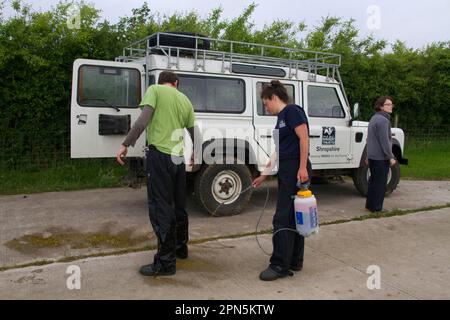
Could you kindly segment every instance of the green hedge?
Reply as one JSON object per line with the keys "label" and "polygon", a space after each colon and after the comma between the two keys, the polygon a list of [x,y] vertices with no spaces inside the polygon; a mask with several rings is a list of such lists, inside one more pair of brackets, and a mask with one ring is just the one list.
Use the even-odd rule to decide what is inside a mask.
{"label": "green hedge", "polygon": [[396,100],[395,112],[399,115],[400,125],[444,125],[450,123],[450,42],[430,44],[427,48],[414,50],[406,47],[400,42],[390,45],[382,40],[378,41],[370,37],[360,38],[352,20],[346,21],[332,17],[324,18],[321,24],[312,28],[287,21],[277,21],[260,29],[255,28],[251,18],[256,6],[252,3],[240,16],[230,20],[222,19],[222,9],[214,9],[208,17],[201,17],[194,12],[162,16],[150,10],[147,4],[132,11],[132,16],[122,17],[116,24],[99,20],[99,10],[80,2],[81,29],[70,29],[67,24],[69,4],[60,4],[50,11],[44,12],[34,11],[24,3],[16,0],[11,3],[16,13],[12,18],[4,19],[0,13],[0,134],[2,138],[0,148],[12,155],[31,155],[36,148],[30,145],[29,141],[41,141],[46,147],[61,152],[67,145],[67,135],[69,124],[72,67],[73,61],[78,58],[105,59],[110,60],[122,53],[122,48],[127,44],[157,31],[181,30],[201,33],[212,37],[334,52],[343,54],[342,75],[350,103],[359,102],[362,107],[362,118],[367,120],[372,113],[372,104],[379,95],[392,94]]}

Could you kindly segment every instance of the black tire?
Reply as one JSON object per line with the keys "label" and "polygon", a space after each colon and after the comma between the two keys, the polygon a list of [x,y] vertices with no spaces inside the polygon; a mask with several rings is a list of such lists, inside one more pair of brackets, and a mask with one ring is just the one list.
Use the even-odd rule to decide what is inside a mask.
{"label": "black tire", "polygon": [[[354,171],[353,176],[353,181],[356,188],[362,196],[366,197],[368,188],[368,178],[369,166],[365,164],[365,160],[362,160],[359,168]],[[388,182],[386,191],[385,195],[390,195],[397,187],[400,180],[400,166],[397,160],[397,163],[389,169]],[[366,158],[365,152],[362,159]]]}
{"label": "black tire", "polygon": [[395,165],[391,167],[390,168],[391,174],[391,178],[388,182],[388,183],[385,195],[389,195],[394,192],[394,191],[397,187],[400,181],[400,177],[401,175],[400,170],[400,166],[398,162],[398,160]]}
{"label": "black tire", "polygon": [[240,195],[238,194],[247,189],[252,184],[252,176],[248,167],[243,164],[215,164],[211,165],[205,165],[196,176],[194,188],[195,198],[203,208],[213,216],[229,216],[239,214],[244,208],[250,200],[252,193],[252,188]]}

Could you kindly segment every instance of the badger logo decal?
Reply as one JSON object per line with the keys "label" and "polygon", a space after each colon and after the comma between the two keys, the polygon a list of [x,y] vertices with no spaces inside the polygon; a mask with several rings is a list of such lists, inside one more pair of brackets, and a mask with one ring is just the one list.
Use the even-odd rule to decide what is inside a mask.
{"label": "badger logo decal", "polygon": [[323,127],[322,138],[322,145],[335,145],[336,141],[336,131],[335,127]]}

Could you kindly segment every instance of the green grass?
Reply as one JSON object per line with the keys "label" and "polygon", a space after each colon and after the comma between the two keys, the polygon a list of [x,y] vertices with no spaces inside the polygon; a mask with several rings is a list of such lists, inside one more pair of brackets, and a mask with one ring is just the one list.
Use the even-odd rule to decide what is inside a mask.
{"label": "green grass", "polygon": [[24,170],[0,171],[0,194],[9,195],[7,194],[37,193],[42,192],[76,190],[112,187],[118,187],[122,185],[122,177],[127,174],[127,168],[120,166],[112,160],[92,160],[66,160],[56,166],[45,169],[33,170]]}
{"label": "green grass", "polygon": [[[127,167],[122,167],[117,164],[114,159],[84,159],[70,160],[66,159],[45,169],[29,169],[8,171],[0,170],[0,194],[6,195],[11,194],[35,193],[55,191],[63,191],[115,187],[123,186],[122,177],[127,174]],[[409,166],[401,166],[402,178],[432,180],[450,180],[450,139],[423,141],[411,138],[406,143],[405,156],[409,161]]]}
{"label": "green grass", "polygon": [[408,166],[401,166],[402,177],[414,179],[435,180],[445,180],[450,179],[450,140],[445,140],[423,141],[413,139],[409,139],[406,143],[405,152],[405,156],[409,161]]}

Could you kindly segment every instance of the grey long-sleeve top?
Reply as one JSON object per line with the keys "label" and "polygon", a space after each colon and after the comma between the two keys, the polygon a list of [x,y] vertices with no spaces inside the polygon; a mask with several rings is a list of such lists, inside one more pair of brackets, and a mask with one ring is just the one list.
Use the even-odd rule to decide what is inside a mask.
{"label": "grey long-sleeve top", "polygon": [[136,142],[142,133],[146,128],[149,122],[150,122],[154,112],[154,108],[153,108],[149,106],[145,106],[142,111],[141,114],[135,123],[132,127],[127,136],[122,144],[127,147],[131,145],[132,146],[134,147]]}
{"label": "grey long-sleeve top", "polygon": [[390,116],[387,112],[379,111],[371,118],[368,129],[367,146],[367,158],[373,160],[389,160],[395,158],[392,152],[392,138],[390,120]]}

